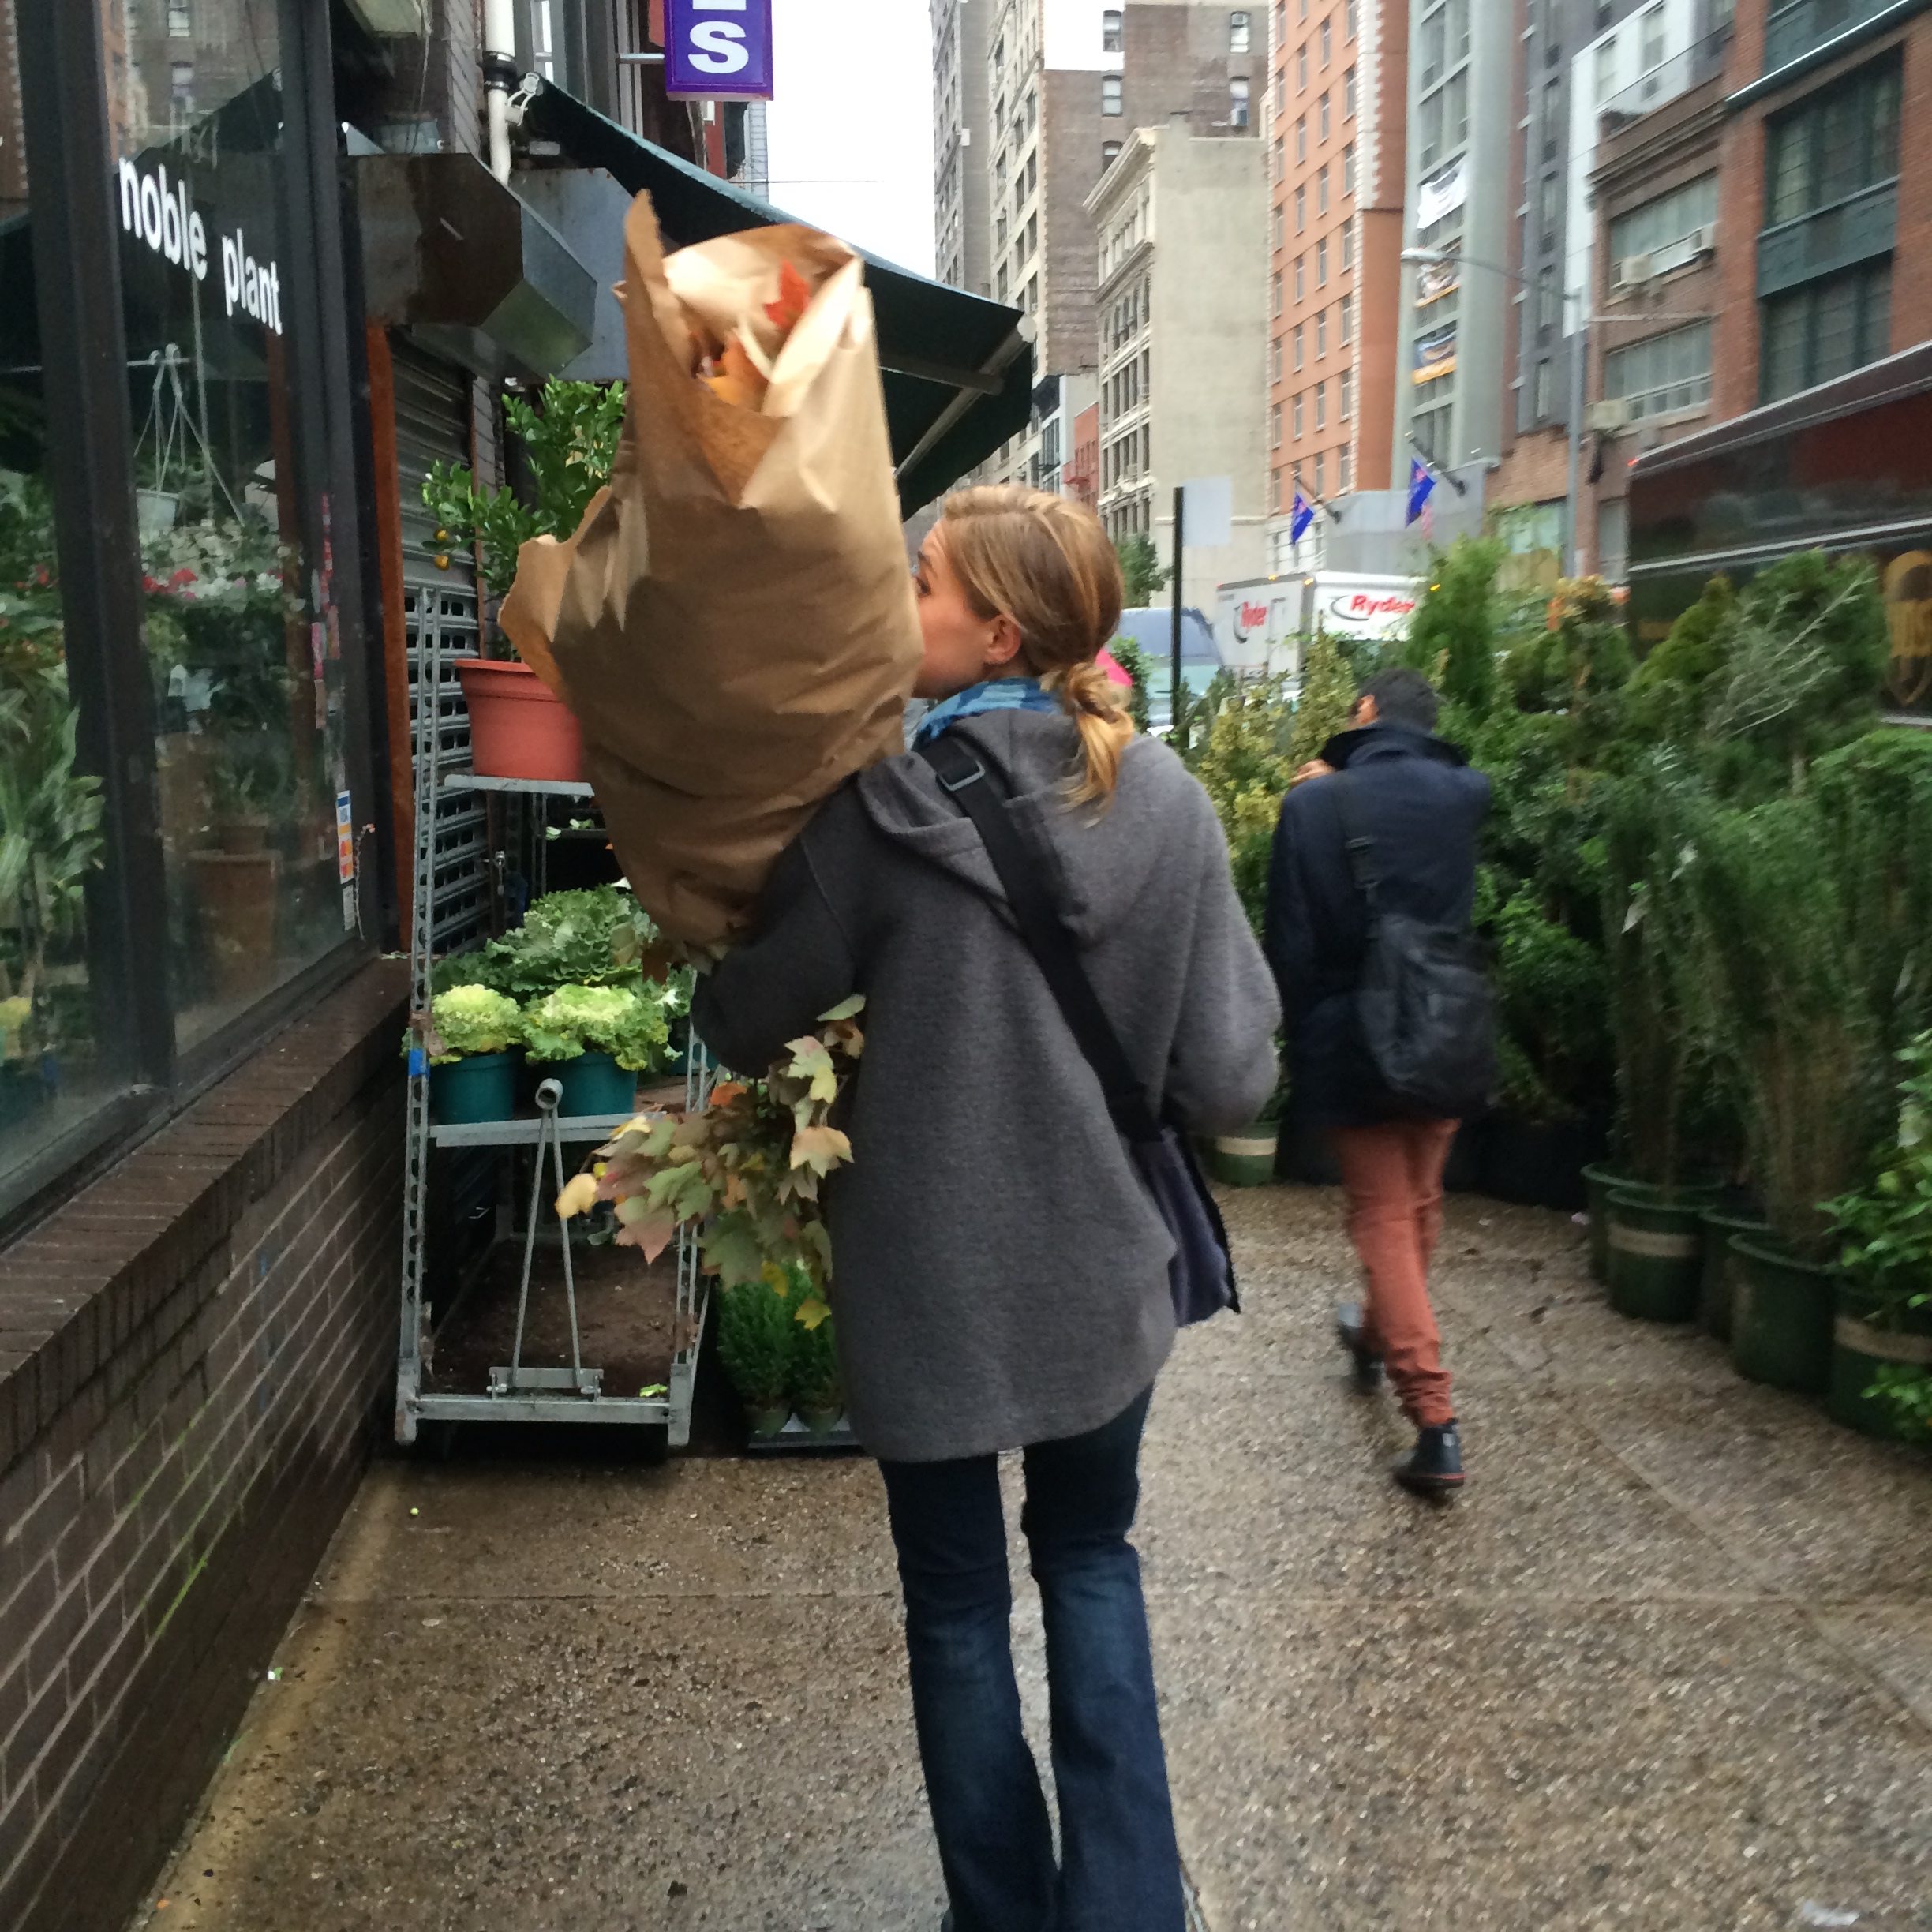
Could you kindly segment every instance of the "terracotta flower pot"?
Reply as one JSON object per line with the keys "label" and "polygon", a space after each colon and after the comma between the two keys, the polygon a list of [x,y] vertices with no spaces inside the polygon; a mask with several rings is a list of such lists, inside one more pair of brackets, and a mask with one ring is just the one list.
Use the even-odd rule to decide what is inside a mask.
{"label": "terracotta flower pot", "polygon": [[471,768],[477,775],[580,783],[584,776],[582,737],[575,717],[526,665],[478,658],[457,659],[455,665],[471,721]]}

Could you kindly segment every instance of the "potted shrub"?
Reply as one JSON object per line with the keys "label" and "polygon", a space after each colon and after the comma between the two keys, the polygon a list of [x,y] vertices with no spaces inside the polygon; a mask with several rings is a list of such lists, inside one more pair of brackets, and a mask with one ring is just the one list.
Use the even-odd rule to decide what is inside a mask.
{"label": "potted shrub", "polygon": [[1741,1264],[1732,1315],[1732,1355],[1741,1373],[1773,1385],[1822,1393],[1829,1381],[1838,1241],[1825,1203],[1847,1193],[1858,1178],[1882,1116],[1883,1088],[1874,1076],[1881,1065],[1848,934],[1835,858],[1813,803],[1800,796],[1713,815],[1693,868],[1704,949],[1721,1000],[1721,1046],[1735,1089],[1742,1095],[1751,1170],[1762,1193],[1772,1239],[1732,1238]]}
{"label": "potted shrub", "polygon": [[[474,548],[485,596],[500,602],[515,581],[520,546],[538,535],[571,536],[578,528],[593,495],[608,482],[624,412],[624,386],[551,380],[534,406],[518,396],[504,399],[507,428],[519,441],[530,486],[522,496],[508,489],[481,489],[468,468],[436,464],[425,477],[421,495],[436,523],[430,542],[437,567],[447,569],[458,548]],[[456,667],[470,716],[472,769],[481,774],[552,781],[581,781],[583,772],[582,739],[575,717],[530,668],[515,657],[459,659]]]}
{"label": "potted shrub", "polygon": [[[473,1124],[509,1119],[515,1114],[515,1049],[523,1038],[522,1016],[514,999],[485,985],[457,985],[432,996],[430,1030],[424,1042],[430,1060],[430,1100],[432,1118],[444,1125]],[[413,1036],[406,1040],[406,1050],[417,1045]]]}
{"label": "potted shrub", "polygon": [[567,1118],[629,1114],[634,1110],[638,1074],[661,1064],[668,1046],[668,1028],[661,998],[627,987],[565,985],[529,1006],[524,1013],[524,1039],[529,1059],[540,1071],[557,1079],[564,1090],[559,1111]]}
{"label": "potted shrub", "polygon": [[1932,1033],[1926,1033],[1907,1050],[1896,1139],[1866,1186],[1831,1202],[1829,1209],[1844,1237],[1827,1406],[1835,1418],[1870,1434],[1897,1434],[1900,1421],[1889,1390],[1932,1370]]}
{"label": "potted shrub", "polygon": [[823,1437],[832,1434],[845,1417],[846,1395],[836,1350],[833,1320],[828,1316],[813,1323],[794,1321],[791,1389],[792,1402],[800,1418],[814,1436]]}
{"label": "potted shrub", "polygon": [[1208,1147],[1208,1166],[1214,1179],[1230,1186],[1260,1186],[1275,1180],[1282,1121],[1287,1099],[1286,1085],[1279,1084],[1255,1122],[1235,1134],[1213,1136]]}
{"label": "potted shrub", "polygon": [[803,1332],[796,1317],[796,1292],[790,1275],[775,1267],[769,1274],[723,1290],[720,1297],[718,1335],[720,1361],[745,1409],[750,1432],[755,1438],[769,1438],[781,1432],[791,1414],[796,1336]]}
{"label": "potted shrub", "polygon": [[1709,1114],[1711,1035],[1694,903],[1687,876],[1705,803],[1676,762],[1660,758],[1606,789],[1604,934],[1625,1172],[1612,1174],[1600,1166],[1591,1173],[1605,1222],[1601,1239],[1612,1304],[1624,1314],[1657,1320],[1688,1321],[1698,1316],[1702,1286],[1703,1211],[1716,1201],[1719,1184],[1690,1175],[1697,1119]]}

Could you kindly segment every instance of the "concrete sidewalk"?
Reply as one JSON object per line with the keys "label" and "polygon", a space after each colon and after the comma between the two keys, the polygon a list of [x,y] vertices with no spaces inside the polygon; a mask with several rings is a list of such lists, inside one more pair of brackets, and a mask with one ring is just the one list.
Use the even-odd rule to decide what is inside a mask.
{"label": "concrete sidewalk", "polygon": [[[1155,1406],[1142,1536],[1183,1850],[1209,1932],[1519,1931],[1599,1926],[1690,1932],[1855,1923],[1864,1932],[1932,1929],[1932,1466],[1835,1429],[1809,1404],[1743,1383],[1708,1340],[1619,1319],[1584,1277],[1578,1234],[1564,1219],[1467,1199],[1452,1204],[1437,1293],[1473,1470],[1470,1491],[1440,1511],[1394,1491],[1384,1468],[1406,1439],[1392,1405],[1350,1393],[1327,1316],[1352,1280],[1333,1196],[1283,1188],[1234,1198],[1250,1312],[1185,1338]],[[881,1490],[869,1464],[691,1460],[657,1469],[389,1462],[373,1470],[188,1841],[143,1921],[176,1932],[933,1932],[943,1902],[916,1773]],[[1036,1605],[1024,1593],[1018,1624],[1031,1709],[1043,1713]]]}

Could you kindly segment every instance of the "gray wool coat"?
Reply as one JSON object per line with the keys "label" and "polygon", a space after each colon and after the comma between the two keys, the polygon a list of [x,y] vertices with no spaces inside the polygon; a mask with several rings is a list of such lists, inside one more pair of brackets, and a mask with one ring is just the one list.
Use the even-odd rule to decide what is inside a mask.
{"label": "gray wool coat", "polygon": [[[978,833],[915,754],[871,769],[830,799],[774,869],[752,935],[702,982],[693,1006],[698,1034],[727,1066],[761,1069],[840,1000],[863,993],[866,1051],[841,1105],[855,1159],[828,1186],[837,1335],[855,1429],[881,1458],[918,1462],[966,1457],[1080,1434],[1111,1419],[1153,1382],[1174,1342],[1166,1232],[1107,1113],[1098,1083],[1015,927]],[[1068,807],[1063,786],[1078,757],[1075,728],[1061,716],[1013,710],[975,717],[953,727],[1009,777],[1014,813],[1051,854],[1058,886],[1099,995],[1152,1098],[1193,1131],[1231,1131],[1252,1121],[1274,1088],[1278,1006],[1273,979],[1234,892],[1223,835],[1203,790],[1165,744],[1138,738],[1125,750],[1117,796],[1104,812]]]}

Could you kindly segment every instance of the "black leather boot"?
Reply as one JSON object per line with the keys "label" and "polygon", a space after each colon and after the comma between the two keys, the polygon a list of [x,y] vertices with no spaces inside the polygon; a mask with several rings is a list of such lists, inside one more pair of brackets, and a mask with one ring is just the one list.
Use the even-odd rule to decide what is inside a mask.
{"label": "black leather boot", "polygon": [[1395,1465],[1393,1472],[1395,1481],[1413,1492],[1432,1498],[1447,1498],[1465,1484],[1459,1432],[1455,1418],[1443,1425],[1424,1427],[1419,1430],[1416,1447],[1410,1456]]}
{"label": "black leather boot", "polygon": [[1354,1384],[1359,1392],[1372,1393],[1380,1387],[1384,1378],[1382,1358],[1366,1341],[1364,1312],[1360,1304],[1346,1303],[1338,1308],[1336,1319],[1337,1335],[1341,1344],[1354,1361]]}

